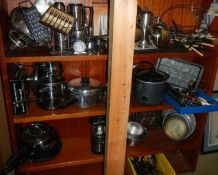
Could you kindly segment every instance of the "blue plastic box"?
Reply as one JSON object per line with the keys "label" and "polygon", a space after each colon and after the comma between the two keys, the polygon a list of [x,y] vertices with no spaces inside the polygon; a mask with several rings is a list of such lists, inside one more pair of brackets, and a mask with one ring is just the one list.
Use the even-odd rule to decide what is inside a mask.
{"label": "blue plastic box", "polygon": [[165,100],[174,107],[176,111],[182,114],[191,114],[202,113],[206,113],[214,111],[218,111],[218,101],[217,101],[213,98],[209,96],[203,92],[201,91],[197,91],[198,98],[199,97],[201,97],[207,100],[211,105],[200,106],[188,107],[184,107],[177,103],[172,97],[167,94],[165,94]]}

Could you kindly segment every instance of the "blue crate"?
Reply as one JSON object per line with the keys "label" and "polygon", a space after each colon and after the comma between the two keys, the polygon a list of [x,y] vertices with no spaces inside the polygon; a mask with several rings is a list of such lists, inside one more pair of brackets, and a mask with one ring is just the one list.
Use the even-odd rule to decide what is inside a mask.
{"label": "blue crate", "polygon": [[205,99],[211,104],[213,105],[198,106],[190,107],[184,107],[177,103],[172,97],[167,94],[165,94],[165,97],[164,97],[166,101],[174,107],[176,111],[182,114],[189,114],[206,113],[216,111],[218,111],[218,101],[217,101],[213,98],[209,96],[203,92],[199,90],[197,92],[198,97],[201,97]]}

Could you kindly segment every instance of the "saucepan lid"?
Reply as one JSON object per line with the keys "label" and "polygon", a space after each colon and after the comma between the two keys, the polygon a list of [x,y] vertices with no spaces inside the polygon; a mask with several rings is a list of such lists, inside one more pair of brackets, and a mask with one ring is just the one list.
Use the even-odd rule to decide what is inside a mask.
{"label": "saucepan lid", "polygon": [[86,95],[90,94],[95,93],[100,90],[101,85],[100,81],[87,77],[83,77],[81,78],[77,78],[70,81],[69,82],[70,88],[68,88],[76,94],[82,94]]}

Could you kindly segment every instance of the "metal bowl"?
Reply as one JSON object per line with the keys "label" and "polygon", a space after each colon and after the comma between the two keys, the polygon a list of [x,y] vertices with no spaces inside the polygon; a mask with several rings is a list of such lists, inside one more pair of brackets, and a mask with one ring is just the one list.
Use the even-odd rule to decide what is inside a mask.
{"label": "metal bowl", "polygon": [[193,114],[180,114],[176,112],[177,111],[170,109],[172,110],[167,110],[163,112],[162,119],[162,126],[167,137],[171,139],[176,141],[180,141],[184,140],[188,138],[192,135],[194,131],[196,126],[196,122],[195,118]]}
{"label": "metal bowl", "polygon": [[142,142],[145,138],[147,134],[147,129],[145,128],[140,124],[136,122],[130,121],[128,124],[127,142],[127,145],[130,146],[136,146],[142,143]]}

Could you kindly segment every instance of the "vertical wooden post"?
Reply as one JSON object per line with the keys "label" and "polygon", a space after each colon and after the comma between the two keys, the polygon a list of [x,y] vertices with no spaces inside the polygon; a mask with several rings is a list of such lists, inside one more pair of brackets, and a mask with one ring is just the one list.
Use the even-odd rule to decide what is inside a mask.
{"label": "vertical wooden post", "polygon": [[107,118],[107,131],[106,142],[105,165],[105,175],[122,175],[124,172],[126,145],[127,128],[129,112],[130,98],[132,71],[134,48],[134,41],[135,33],[137,4],[136,0],[110,0],[110,13],[109,34],[110,38],[109,43],[108,78]]}

